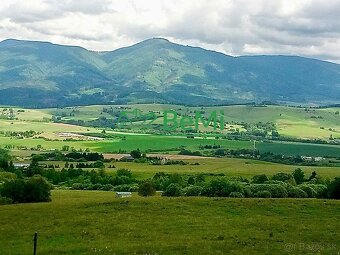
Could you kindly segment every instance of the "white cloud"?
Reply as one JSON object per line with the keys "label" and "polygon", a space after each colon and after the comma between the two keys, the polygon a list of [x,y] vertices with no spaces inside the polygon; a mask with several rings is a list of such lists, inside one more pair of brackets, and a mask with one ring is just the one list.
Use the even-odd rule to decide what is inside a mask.
{"label": "white cloud", "polygon": [[96,1],[86,0],[2,0],[0,7],[0,39],[14,38],[21,39],[51,41],[55,43],[78,45],[94,50],[109,50],[128,45],[152,37],[165,37],[176,42],[222,51],[232,55],[255,54],[279,54],[300,55],[313,57],[340,62],[340,22],[338,18],[340,11],[340,1],[336,0],[278,0],[274,1],[264,0],[165,0],[100,0]]}

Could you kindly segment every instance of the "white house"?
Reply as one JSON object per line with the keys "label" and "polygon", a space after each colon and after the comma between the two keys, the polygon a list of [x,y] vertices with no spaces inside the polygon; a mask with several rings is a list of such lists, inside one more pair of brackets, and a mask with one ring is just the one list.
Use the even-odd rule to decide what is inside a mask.
{"label": "white house", "polygon": [[132,195],[132,193],[130,192],[116,192],[116,197],[119,198],[131,197]]}

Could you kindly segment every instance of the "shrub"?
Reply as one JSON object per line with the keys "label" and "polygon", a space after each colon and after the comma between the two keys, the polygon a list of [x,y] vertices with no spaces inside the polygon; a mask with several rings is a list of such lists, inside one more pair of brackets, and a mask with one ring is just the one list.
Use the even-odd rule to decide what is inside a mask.
{"label": "shrub", "polygon": [[193,185],[189,186],[183,189],[183,195],[186,196],[200,196],[202,194],[203,188],[200,186],[196,186]]}
{"label": "shrub", "polygon": [[114,189],[114,186],[110,184],[104,184],[106,185],[102,185],[101,190],[106,191],[110,191]]}
{"label": "shrub", "polygon": [[169,185],[165,190],[162,195],[165,196],[181,196],[182,194],[182,190],[180,185],[176,183],[173,183]]}
{"label": "shrub", "polygon": [[312,188],[316,193],[316,198],[326,198],[327,196],[327,192],[328,190],[326,185],[320,184],[308,184],[308,186]]}
{"label": "shrub", "polygon": [[315,198],[317,197],[317,193],[310,185],[306,184],[301,184],[303,185],[299,185],[298,187],[303,190],[307,194],[309,198]]}
{"label": "shrub", "polygon": [[50,191],[52,187],[48,181],[44,178],[40,176],[35,176],[30,178],[24,179],[19,179],[7,181],[3,184],[0,193],[1,197],[6,197],[11,199],[15,202],[21,203],[26,202],[43,202],[50,201]]}
{"label": "shrub", "polygon": [[12,204],[13,202],[13,200],[11,198],[3,197],[0,196],[0,205]]}
{"label": "shrub", "polygon": [[267,190],[261,190],[263,191],[259,191],[254,194],[254,197],[261,198],[270,198],[272,197],[270,192]]}
{"label": "shrub", "polygon": [[15,173],[7,172],[1,172],[1,168],[0,170],[0,183],[4,181],[13,180],[17,178],[17,175]]}
{"label": "shrub", "polygon": [[139,188],[140,187],[136,184],[132,184],[129,189],[129,192],[138,192]]}
{"label": "shrub", "polygon": [[293,175],[285,173],[278,173],[272,176],[272,180],[280,181],[288,183],[292,185],[296,185],[295,179],[294,179]]}
{"label": "shrub", "polygon": [[267,176],[264,174],[259,174],[261,175],[257,175],[253,176],[252,181],[252,183],[258,184],[262,184],[269,180]]}
{"label": "shrub", "polygon": [[340,199],[340,178],[338,177],[334,179],[328,186],[328,191],[327,195],[329,198],[336,199]]}
{"label": "shrub", "polygon": [[71,189],[74,190],[83,190],[85,186],[85,184],[79,183],[74,183],[73,185],[72,183]]}
{"label": "shrub", "polygon": [[203,189],[202,194],[206,196],[217,197],[227,197],[232,192],[243,192],[243,187],[241,183],[237,182],[231,182],[224,178],[216,178],[212,180],[211,180],[209,184]]}
{"label": "shrub", "polygon": [[247,187],[244,187],[243,191],[244,195],[246,198],[250,198],[254,196],[254,194],[252,192],[250,187],[249,186],[245,186]]}
{"label": "shrub", "polygon": [[295,186],[293,186],[289,185],[287,189],[288,193],[288,196],[292,198],[306,198],[308,197],[307,193],[303,190]]}
{"label": "shrub", "polygon": [[120,175],[116,176],[113,180],[113,183],[116,187],[116,185],[131,184],[133,181],[134,180],[129,177],[124,175]]}
{"label": "shrub", "polygon": [[148,181],[146,181],[144,182],[139,185],[138,194],[141,196],[151,196],[155,195],[156,191],[156,190],[152,182]]}
{"label": "shrub", "polygon": [[257,193],[260,191],[267,191],[271,193],[271,197],[276,198],[283,198],[288,197],[288,193],[284,185],[278,184],[252,184],[251,186],[250,184],[250,188],[252,192],[252,193],[256,194]]}
{"label": "shrub", "polygon": [[242,193],[238,192],[231,192],[229,196],[229,197],[236,198],[244,198],[245,197]]}
{"label": "shrub", "polygon": [[116,171],[116,175],[122,177],[120,176],[125,176],[129,178],[132,178],[132,174],[130,170],[126,169],[119,169]]}
{"label": "shrub", "polygon": [[114,186],[113,190],[119,192],[131,192],[131,188],[135,186],[136,185],[126,184],[121,184],[123,185]]}

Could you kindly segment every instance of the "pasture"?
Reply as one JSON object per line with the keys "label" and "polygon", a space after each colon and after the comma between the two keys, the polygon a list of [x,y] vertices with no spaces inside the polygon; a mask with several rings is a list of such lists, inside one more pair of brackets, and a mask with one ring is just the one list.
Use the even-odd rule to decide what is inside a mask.
{"label": "pasture", "polygon": [[[250,160],[233,158],[198,158],[196,159],[188,159],[182,160],[188,163],[187,165],[152,165],[144,163],[124,162],[116,162],[112,164],[117,168],[123,168],[130,169],[135,177],[138,179],[144,179],[151,178],[159,172],[185,174],[189,175],[198,174],[224,174],[227,176],[239,176],[251,179],[254,175],[265,174],[271,176],[279,172],[292,173],[295,168],[302,168],[308,178],[313,171],[316,171],[321,177],[333,179],[335,177],[340,176],[340,167],[321,167],[299,166],[279,164],[254,160]],[[107,172],[113,172],[116,170],[107,168]]]}
{"label": "pasture", "polygon": [[54,190],[51,203],[21,204],[0,206],[0,255],[21,255],[32,254],[32,238],[35,231],[39,232],[38,247],[38,254],[82,254],[170,254],[256,254],[338,254],[340,250],[340,236],[338,219],[340,215],[340,202],[332,200],[304,199],[243,199],[221,198],[190,198],[186,197],[174,198],[157,197],[143,198],[134,194],[132,198],[116,199],[113,192]]}

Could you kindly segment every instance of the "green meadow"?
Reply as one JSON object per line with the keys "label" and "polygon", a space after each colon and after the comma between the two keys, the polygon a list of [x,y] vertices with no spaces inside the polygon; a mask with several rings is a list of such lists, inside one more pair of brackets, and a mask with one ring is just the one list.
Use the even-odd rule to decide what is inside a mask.
{"label": "green meadow", "polygon": [[338,254],[340,250],[340,236],[338,220],[340,216],[340,202],[332,200],[304,199],[242,199],[220,198],[167,198],[158,196],[149,198],[138,197],[135,193],[131,198],[116,199],[113,192],[83,191],[70,191],[54,190],[51,203],[21,204],[0,206],[0,255],[24,255],[33,253],[33,244],[32,240],[34,232],[38,231],[38,254],[108,254],[213,254],[269,254]]}
{"label": "green meadow", "polygon": [[[309,139],[313,138],[328,139],[331,135],[335,138],[340,138],[340,115],[336,113],[339,112],[340,108],[302,108],[283,106],[246,106],[242,105],[236,106],[202,107],[189,107],[177,105],[157,104],[152,105],[148,104],[134,104],[136,105],[114,106],[103,106],[97,105],[93,106],[73,107],[61,109],[50,109],[40,110],[45,114],[49,115],[53,114],[57,115],[63,113],[67,115],[72,112],[74,116],[64,118],[69,119],[88,121],[92,120],[99,116],[109,118],[113,118],[108,113],[102,112],[103,108],[112,108],[118,110],[122,107],[128,107],[128,110],[138,109],[144,112],[154,111],[162,113],[165,110],[174,110],[180,114],[184,114],[196,111],[205,111],[208,115],[213,111],[223,111],[227,122],[248,123],[254,123],[263,122],[261,123],[271,122],[275,123],[280,134],[288,137]],[[161,113],[155,123],[162,123],[163,121]]]}
{"label": "green meadow", "polygon": [[[250,179],[255,175],[262,174],[266,174],[267,176],[271,176],[279,172],[288,173],[292,173],[297,168],[302,168],[308,178],[314,170],[317,172],[319,176],[332,179],[335,177],[340,176],[340,167],[326,167],[304,166],[299,166],[279,164],[255,160],[251,160],[232,158],[198,158],[196,159],[184,159],[183,161],[187,162],[187,165],[152,165],[144,163],[126,162],[116,162],[112,164],[117,168],[123,168],[130,169],[135,177],[139,179],[144,179],[151,178],[159,172],[185,174],[189,175],[198,174],[224,174],[231,177],[239,176]],[[106,168],[108,172],[114,172],[115,169]],[[106,165],[112,165],[111,163]]]}

